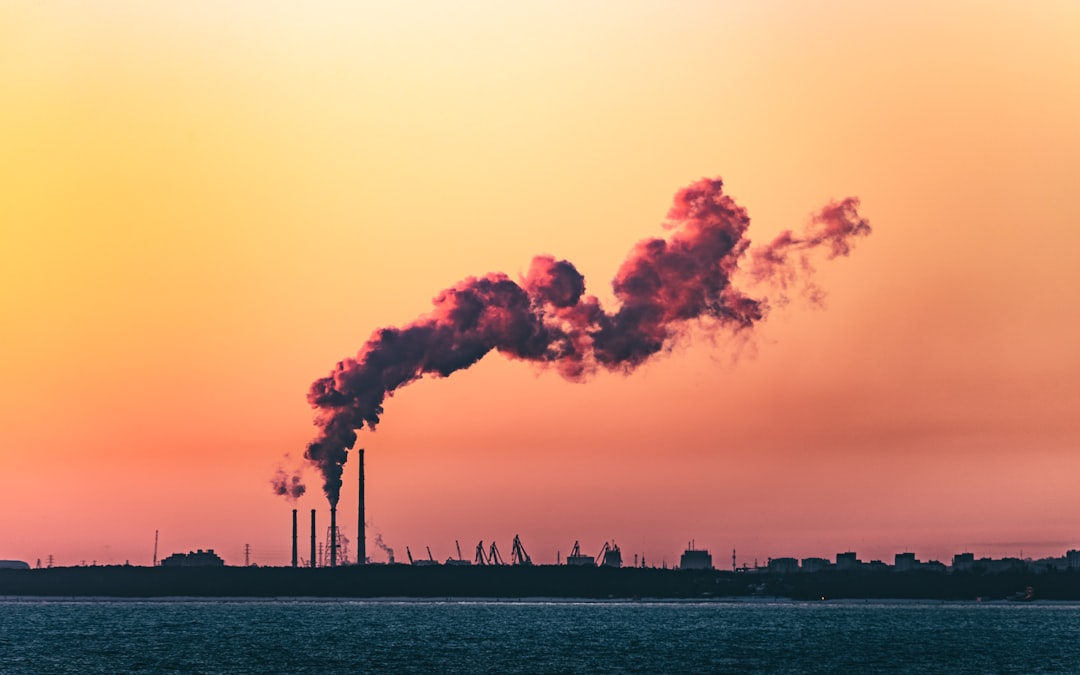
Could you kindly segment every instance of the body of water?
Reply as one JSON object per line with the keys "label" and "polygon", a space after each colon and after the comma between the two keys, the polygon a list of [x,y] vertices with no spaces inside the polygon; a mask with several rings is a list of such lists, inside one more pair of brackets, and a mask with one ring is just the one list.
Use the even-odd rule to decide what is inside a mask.
{"label": "body of water", "polygon": [[14,600],[0,601],[0,673],[194,673],[477,672],[510,673],[636,672],[657,673],[833,672],[1080,673],[1080,603],[770,602],[654,602],[310,600]]}

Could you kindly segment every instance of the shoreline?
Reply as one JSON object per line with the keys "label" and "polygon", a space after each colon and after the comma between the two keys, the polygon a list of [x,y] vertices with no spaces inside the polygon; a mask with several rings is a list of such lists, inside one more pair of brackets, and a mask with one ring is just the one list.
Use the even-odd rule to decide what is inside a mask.
{"label": "shoreline", "polygon": [[503,566],[467,567],[372,565],[330,568],[250,567],[138,567],[134,566],[74,567],[0,571],[0,598],[196,598],[307,599],[462,601],[525,600],[733,602],[768,601],[826,602],[836,600],[1022,601],[1045,600],[1080,601],[1080,571],[1034,573],[847,572],[829,571],[789,574],[643,568],[579,568],[564,566]]}

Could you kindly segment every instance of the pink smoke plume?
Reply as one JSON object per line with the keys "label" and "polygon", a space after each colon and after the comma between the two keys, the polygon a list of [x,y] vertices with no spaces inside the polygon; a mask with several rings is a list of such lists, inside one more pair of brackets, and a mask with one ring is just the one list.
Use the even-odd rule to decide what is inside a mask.
{"label": "pink smoke plume", "polygon": [[[512,358],[553,365],[564,378],[579,382],[600,369],[627,373],[670,346],[693,320],[706,319],[713,326],[747,330],[766,316],[766,299],[750,297],[730,284],[749,248],[747,212],[723,192],[721,179],[700,179],[677,193],[664,225],[671,233],[665,238],[650,238],[635,245],[612,281],[619,309],[608,314],[593,295],[585,295],[585,278],[570,262],[545,255],[536,257],[519,283],[500,273],[468,278],[435,296],[433,311],[408,325],[377,329],[356,356],[339,362],[331,374],[312,383],[307,399],[317,411],[315,421],[320,435],[306,449],[305,457],[320,469],[329,503],[337,505],[343,466],[361,428],[378,426],[386,396],[427,374],[443,377],[470,366],[494,349]],[[870,233],[870,225],[857,214],[858,199],[850,198],[827,206],[812,219],[804,235],[785,233],[764,247],[749,252],[753,282],[773,280],[783,287],[812,270],[805,256],[812,249],[826,248],[829,257],[849,254],[852,238]]]}
{"label": "pink smoke plume", "polygon": [[828,259],[850,254],[852,237],[869,235],[871,229],[868,221],[859,217],[857,211],[859,199],[850,197],[838,202],[830,203],[814,215],[802,235],[798,236],[789,230],[782,232],[770,244],[750,250],[751,266],[748,274],[756,282],[770,282],[784,289],[802,283],[804,295],[812,301],[820,303],[824,293],[811,279],[814,270],[809,257],[809,252],[822,248],[826,249]]}

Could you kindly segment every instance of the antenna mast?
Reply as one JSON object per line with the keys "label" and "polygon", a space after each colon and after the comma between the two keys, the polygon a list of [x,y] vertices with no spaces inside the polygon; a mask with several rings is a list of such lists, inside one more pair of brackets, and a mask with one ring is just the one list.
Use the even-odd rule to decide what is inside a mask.
{"label": "antenna mast", "polygon": [[158,537],[159,533],[158,530],[155,530],[155,535],[153,555],[153,566],[156,567],[158,558]]}

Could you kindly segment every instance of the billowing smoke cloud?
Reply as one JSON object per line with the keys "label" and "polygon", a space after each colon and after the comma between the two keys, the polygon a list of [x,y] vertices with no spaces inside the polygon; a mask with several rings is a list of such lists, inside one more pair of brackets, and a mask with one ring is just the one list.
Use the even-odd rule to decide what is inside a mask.
{"label": "billowing smoke cloud", "polygon": [[[338,501],[343,466],[361,428],[374,429],[380,421],[386,396],[425,375],[446,377],[473,364],[493,349],[513,358],[554,366],[566,379],[580,381],[600,369],[628,373],[671,345],[693,324],[743,331],[766,317],[767,300],[748,296],[731,284],[751,244],[745,236],[750,221],[745,210],[723,193],[721,179],[701,179],[678,192],[664,224],[669,236],[644,240],[635,245],[612,281],[619,308],[608,314],[593,295],[585,295],[585,278],[570,262],[545,255],[534,258],[525,277],[516,282],[501,272],[464,280],[436,295],[432,312],[405,326],[377,329],[355,357],[340,361],[330,375],[313,382],[307,398],[317,412],[318,437],[308,446],[305,457],[318,467],[324,478],[324,489],[332,506]],[[869,234],[869,224],[858,216],[856,198],[828,205],[812,219],[803,235],[786,234],[750,253],[752,282],[774,281],[785,287],[812,270],[806,257],[812,249],[825,249],[829,257],[848,254],[853,237]]]}
{"label": "billowing smoke cloud", "polygon": [[306,487],[301,477],[298,472],[287,472],[282,468],[278,468],[275,473],[271,481],[272,488],[275,494],[283,496],[291,501],[295,501],[306,492]]}

